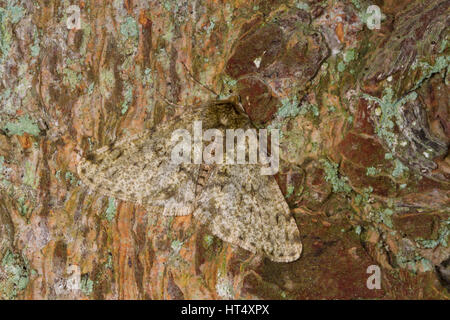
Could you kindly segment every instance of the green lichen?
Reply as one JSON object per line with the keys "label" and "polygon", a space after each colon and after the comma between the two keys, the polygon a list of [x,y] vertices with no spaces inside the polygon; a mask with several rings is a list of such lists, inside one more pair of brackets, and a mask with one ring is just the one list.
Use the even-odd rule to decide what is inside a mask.
{"label": "green lichen", "polygon": [[442,245],[444,247],[448,247],[448,240],[450,236],[450,219],[447,219],[442,222],[440,227],[438,231],[438,234],[437,239],[424,239],[420,238],[415,241],[420,245],[420,246],[424,248],[433,249],[437,247],[438,245]]}
{"label": "green lichen", "polygon": [[205,235],[203,238],[203,245],[205,249],[208,249],[213,244],[214,238],[213,236],[209,235]]}
{"label": "green lichen", "polygon": [[23,217],[27,217],[28,211],[29,213],[29,208],[24,197],[20,197],[18,200],[19,210],[19,214]]}
{"label": "green lichen", "polygon": [[373,187],[369,186],[369,187],[363,189],[361,194],[356,195],[355,200],[356,205],[360,205],[368,203],[369,200],[372,192],[373,192]]}
{"label": "green lichen", "polygon": [[361,10],[361,5],[359,1],[360,0],[352,0],[352,4],[356,7],[355,8],[359,10],[360,8]]}
{"label": "green lichen", "polygon": [[171,24],[165,31],[164,35],[161,37],[168,42],[172,42],[173,39],[175,35],[174,32],[175,32],[175,28],[173,24]]}
{"label": "green lichen", "polygon": [[419,67],[421,68],[422,75],[420,79],[417,81],[415,85],[411,91],[413,91],[417,89],[422,86],[423,82],[430,78],[434,75],[434,74],[439,73],[443,70],[449,68],[450,56],[439,56],[436,60],[433,66],[432,66],[426,62],[422,62],[415,64],[413,64],[412,69],[415,69]]}
{"label": "green lichen", "polygon": [[365,94],[362,95],[366,100],[373,101],[377,103],[379,107],[375,109],[375,115],[378,119],[376,126],[376,133],[385,141],[389,148],[395,151],[399,142],[396,134],[394,130],[396,125],[401,126],[403,122],[400,112],[400,107],[408,101],[412,101],[417,99],[417,93],[411,92],[402,98],[395,101],[394,98],[394,93],[392,88],[388,87],[384,90],[382,99]]}
{"label": "green lichen", "polygon": [[318,117],[320,115],[319,108],[316,104],[304,103],[301,106],[299,114],[301,115],[305,115],[309,113],[311,113],[314,117]]}
{"label": "green lichen", "polygon": [[34,45],[30,47],[31,54],[33,57],[37,57],[38,56],[40,52],[40,48],[39,44],[34,44]]}
{"label": "green lichen", "polygon": [[23,180],[23,184],[27,185],[35,189],[37,189],[39,182],[39,177],[35,175],[36,168],[30,161],[26,161],[25,166]]}
{"label": "green lichen", "polygon": [[209,25],[206,27],[205,28],[206,34],[207,32],[208,36],[215,27],[215,20],[212,16],[209,21]]}
{"label": "green lichen", "polygon": [[72,90],[76,89],[76,88],[78,84],[82,79],[82,77],[81,73],[79,73],[71,69],[67,68],[63,70],[63,80],[64,84],[68,85],[71,89]]}
{"label": "green lichen", "polygon": [[126,83],[125,87],[124,100],[121,107],[122,107],[121,111],[122,115],[126,113],[128,109],[130,104],[132,103],[133,95],[133,88],[130,84]]}
{"label": "green lichen", "polygon": [[14,253],[8,249],[3,257],[1,264],[0,271],[0,291],[2,299],[12,300],[16,298],[18,294],[26,288],[29,282],[29,269],[27,261],[19,255]]}
{"label": "green lichen", "polygon": [[100,83],[100,88],[101,94],[107,98],[111,97],[111,92],[112,90],[115,86],[115,76],[113,70],[108,69],[104,69],[100,71],[99,81]]}
{"label": "green lichen", "polygon": [[182,242],[178,240],[174,240],[173,242],[172,240],[171,247],[175,255],[179,254],[180,251],[183,245],[183,242]]}
{"label": "green lichen", "polygon": [[113,269],[113,258],[111,253],[109,251],[108,255],[107,260],[104,265],[106,269],[114,270]]}
{"label": "green lichen", "polygon": [[12,23],[14,24],[18,22],[22,19],[25,14],[25,9],[19,6],[11,6],[13,7],[9,7],[9,13],[11,20]]}
{"label": "green lichen", "polygon": [[83,275],[80,284],[80,288],[83,294],[87,296],[89,296],[93,291],[93,287],[94,283],[91,279],[90,280],[88,275]]}
{"label": "green lichen", "polygon": [[222,82],[223,86],[222,87],[221,94],[219,95],[219,99],[224,100],[229,98],[229,97],[233,95],[229,93],[231,92],[234,92],[236,88],[237,84],[237,80],[233,79],[230,77],[226,75],[225,74],[222,78]]}
{"label": "green lichen", "polygon": [[139,30],[138,25],[134,18],[131,17],[127,17],[120,27],[120,33],[126,38],[136,38],[138,35]]}
{"label": "green lichen", "polygon": [[40,132],[39,128],[35,122],[27,115],[20,117],[17,122],[9,122],[4,126],[4,130],[6,131],[8,135],[22,135],[25,133],[27,133],[34,136],[38,136]]}
{"label": "green lichen", "polygon": [[293,187],[295,186],[290,185],[289,187],[288,185],[287,191],[286,198],[289,198],[293,193],[295,188]]}
{"label": "green lichen", "polygon": [[152,85],[153,83],[152,69],[150,68],[146,68],[144,72],[143,83],[145,85]]}
{"label": "green lichen", "polygon": [[9,26],[9,22],[8,13],[6,9],[0,8],[0,51],[2,55],[2,60],[3,60],[8,56],[12,39],[12,35]]}
{"label": "green lichen", "polygon": [[88,94],[90,95],[92,94],[94,90],[95,84],[93,81],[89,86],[88,89]]}
{"label": "green lichen", "polygon": [[367,167],[366,174],[368,176],[377,176],[375,175],[379,174],[380,171],[377,169],[373,167],[369,167],[368,169]]}
{"label": "green lichen", "polygon": [[68,171],[67,171],[65,175],[65,180],[68,182],[73,185],[74,184],[77,182],[77,178],[74,176],[72,172]]}
{"label": "green lichen", "polygon": [[347,51],[344,55],[344,59],[345,63],[348,63],[354,60],[357,56],[357,54],[354,49],[351,49]]}
{"label": "green lichen", "polygon": [[300,113],[300,111],[299,106],[296,95],[292,98],[283,98],[281,101],[282,106],[278,109],[277,115],[282,118],[295,117]]}
{"label": "green lichen", "polygon": [[5,178],[3,174],[4,172],[4,157],[2,156],[0,156],[0,180],[3,180]]}
{"label": "green lichen", "polygon": [[408,269],[408,270],[416,274],[419,270],[422,272],[428,272],[434,270],[432,263],[427,259],[414,252],[409,253],[407,252],[399,252],[396,256],[396,261],[398,265],[402,268]]}
{"label": "green lichen", "polygon": [[333,192],[339,193],[340,192],[345,193],[349,193],[353,190],[348,183],[348,179],[345,177],[341,177],[339,173],[339,165],[326,159],[320,160],[324,168],[325,172],[325,180],[332,185]]}
{"label": "green lichen", "polygon": [[396,177],[397,178],[403,176],[405,172],[409,171],[409,168],[403,164],[400,160],[396,159],[394,162],[395,167],[394,168],[393,173],[392,171],[392,176]]}
{"label": "green lichen", "polygon": [[108,200],[108,206],[105,213],[105,218],[110,222],[115,218],[117,210],[117,209],[114,197],[113,199],[111,196]]}
{"label": "green lichen", "polygon": [[92,30],[90,24],[86,24],[82,22],[82,26],[83,34],[82,42],[80,46],[80,52],[83,56],[85,55],[87,51],[87,47],[92,33]]}
{"label": "green lichen", "polygon": [[25,9],[19,6],[13,5],[11,3],[5,8],[0,8],[0,51],[2,55],[0,62],[5,59],[8,55],[11,47],[12,39],[12,27],[11,25],[16,23],[20,21],[23,17],[25,13]]}
{"label": "green lichen", "polygon": [[393,228],[393,225],[392,216],[394,213],[393,209],[388,208],[384,208],[386,209],[380,209],[370,213],[370,217],[374,222],[379,223],[377,224],[382,223],[389,227],[389,228]]}
{"label": "green lichen", "polygon": [[447,49],[448,45],[448,40],[447,38],[443,40],[441,44],[441,46],[439,52],[440,53],[442,53]]}
{"label": "green lichen", "polygon": [[310,9],[309,5],[307,3],[300,1],[301,2],[297,2],[295,5],[297,8],[305,11],[309,11]]}

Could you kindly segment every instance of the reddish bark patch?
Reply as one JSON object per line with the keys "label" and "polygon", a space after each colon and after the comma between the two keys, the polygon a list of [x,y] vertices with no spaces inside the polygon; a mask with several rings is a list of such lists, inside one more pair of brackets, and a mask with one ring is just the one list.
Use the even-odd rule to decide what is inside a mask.
{"label": "reddish bark patch", "polygon": [[273,62],[283,48],[283,37],[281,28],[274,24],[268,24],[254,30],[245,35],[239,42],[234,51],[233,55],[228,62],[226,67],[226,71],[231,77],[238,78],[246,74],[257,72],[258,68],[254,62],[256,58],[261,57],[260,68],[263,68]]}
{"label": "reddish bark patch", "polygon": [[389,178],[385,176],[372,177],[366,175],[366,168],[357,167],[352,163],[348,161],[344,160],[341,165],[341,172],[350,179],[351,185],[356,188],[362,188],[360,189],[371,187],[373,188],[373,194],[384,197],[395,197],[397,193],[397,187],[395,183]]}
{"label": "reddish bark patch", "polygon": [[345,157],[350,161],[360,166],[367,167],[373,167],[382,166],[386,167],[390,164],[384,158],[386,153],[381,144],[377,140],[363,137],[352,132],[349,132],[344,140],[339,144],[338,148],[341,153]]}
{"label": "reddish bark patch", "polygon": [[262,124],[270,120],[277,110],[278,108],[278,100],[272,96],[269,88],[260,80],[253,78],[247,78],[245,79],[241,79],[238,83],[242,103],[247,114],[253,122]]}

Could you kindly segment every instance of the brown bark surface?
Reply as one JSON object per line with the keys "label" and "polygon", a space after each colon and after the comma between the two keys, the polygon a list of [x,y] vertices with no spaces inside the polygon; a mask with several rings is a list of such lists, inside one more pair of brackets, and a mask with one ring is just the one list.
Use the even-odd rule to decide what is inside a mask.
{"label": "brown bark surface", "polygon": [[[450,128],[448,55],[450,1],[442,0],[393,1],[335,0],[237,1],[199,0],[187,1],[87,0],[82,1],[0,0],[0,299],[375,299],[449,299],[450,159],[448,155]],[[198,105],[216,99],[238,98],[252,121],[258,126],[281,129],[281,170],[275,177],[296,219],[304,249],[300,259],[291,263],[277,263],[254,256],[209,234],[192,216],[171,218],[132,203],[106,197],[86,188],[75,173],[81,155],[181,114],[181,106]],[[371,264],[381,266],[382,289],[368,290],[366,269]],[[371,30],[366,26],[368,5],[377,4],[383,14],[380,29]],[[68,29],[69,5],[80,7],[81,28]]]}

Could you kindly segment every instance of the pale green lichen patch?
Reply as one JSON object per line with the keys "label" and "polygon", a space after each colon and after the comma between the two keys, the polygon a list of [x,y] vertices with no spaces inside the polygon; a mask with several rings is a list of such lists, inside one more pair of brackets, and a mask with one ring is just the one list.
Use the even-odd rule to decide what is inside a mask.
{"label": "pale green lichen patch", "polygon": [[29,282],[29,269],[26,261],[21,257],[8,249],[2,259],[0,270],[0,293],[2,298],[5,299],[11,300],[16,298],[18,294],[26,288]]}
{"label": "pale green lichen patch", "polygon": [[393,171],[391,175],[397,178],[398,178],[404,175],[405,172],[409,171],[409,168],[403,164],[400,160],[396,159],[394,162],[395,166]]}
{"label": "pale green lichen patch", "polygon": [[295,95],[293,98],[284,98],[281,100],[281,104],[282,104],[277,113],[278,116],[282,118],[294,117],[298,115],[300,113],[299,104]]}
{"label": "pale green lichen patch", "polygon": [[5,59],[8,55],[11,47],[12,39],[12,29],[11,25],[15,24],[21,20],[25,14],[25,9],[12,3],[9,3],[6,8],[0,8],[0,51],[2,55],[0,61]]}
{"label": "pale green lichen patch", "polygon": [[305,115],[309,113],[313,115],[314,117],[318,117],[320,114],[318,105],[314,104],[307,103],[303,103],[301,106],[301,109],[299,113],[301,115]]}
{"label": "pale green lichen patch", "polygon": [[18,206],[19,214],[23,217],[27,217],[29,212],[29,207],[26,203],[26,201],[24,197],[20,197],[18,200]]}
{"label": "pale green lichen patch", "polygon": [[393,209],[388,208],[384,208],[386,209],[381,209],[370,213],[370,216],[373,221],[377,223],[382,223],[389,227],[389,228],[393,228],[393,225],[392,216],[394,213]]}
{"label": "pale green lichen patch", "polygon": [[234,92],[236,91],[237,81],[234,79],[233,79],[226,74],[222,76],[222,85],[221,94],[219,95],[219,99],[223,99],[224,100],[230,97],[233,94],[230,94],[230,92]]}
{"label": "pale green lichen patch", "polygon": [[308,4],[302,1],[299,1],[295,3],[295,6],[299,9],[306,11],[309,11],[310,9],[310,8]]}
{"label": "pale green lichen patch", "polygon": [[27,185],[35,189],[37,189],[37,188],[39,184],[39,177],[35,174],[36,170],[36,167],[29,161],[28,160],[25,164],[23,180],[23,184]]}
{"label": "pale green lichen patch", "polygon": [[205,235],[203,238],[203,246],[206,250],[207,249],[213,244],[214,238],[213,236],[209,235]]}
{"label": "pale green lichen patch", "polygon": [[131,17],[127,17],[120,27],[120,33],[126,38],[134,38],[138,36],[139,29],[138,26],[137,22]]}
{"label": "pale green lichen patch", "polygon": [[415,69],[419,67],[421,68],[422,75],[415,85],[411,91],[413,91],[419,88],[423,83],[425,81],[431,77],[433,75],[440,72],[445,69],[449,69],[450,56],[439,56],[436,60],[433,66],[426,62],[421,62],[412,65],[412,69]]}
{"label": "pale green lichen patch", "polygon": [[345,71],[346,65],[345,63],[341,61],[341,62],[338,63],[337,68],[339,72],[341,72]]}
{"label": "pale green lichen patch", "polygon": [[289,185],[287,188],[287,192],[285,197],[288,198],[293,194],[295,188],[293,187],[295,186]]}
{"label": "pale green lichen patch", "polygon": [[8,135],[22,135],[25,133],[27,133],[34,136],[38,136],[40,132],[39,128],[33,119],[32,119],[27,115],[20,117],[17,122],[9,122],[4,126],[4,130],[6,131]]}
{"label": "pale green lichen patch", "polygon": [[382,138],[391,149],[395,151],[398,144],[398,135],[394,132],[396,123],[400,128],[403,122],[400,112],[400,107],[408,101],[411,101],[417,99],[417,95],[414,91],[404,97],[396,101],[394,99],[394,93],[392,88],[388,87],[384,90],[382,99],[365,94],[362,96],[367,100],[375,102],[380,106],[376,108],[374,113],[378,120],[376,124],[376,132],[378,136]]}
{"label": "pale green lichen patch", "polygon": [[125,87],[124,100],[121,107],[122,107],[121,112],[123,114],[125,114],[127,111],[129,107],[132,102],[133,96],[133,88],[130,84],[126,83]]}
{"label": "pale green lichen patch", "polygon": [[25,14],[25,10],[23,7],[19,6],[12,6],[8,8],[10,17],[11,18],[11,22],[14,24],[18,22],[22,19]]}
{"label": "pale green lichen patch", "polygon": [[433,269],[433,265],[428,259],[424,258],[418,254],[414,253],[408,254],[400,253],[396,255],[396,261],[398,265],[402,268],[408,269],[409,270],[414,273],[417,273],[418,271],[422,272],[426,272],[434,270]]}
{"label": "pale green lichen patch", "polygon": [[3,180],[5,178],[4,175],[4,157],[2,156],[0,156],[0,180]]}
{"label": "pale green lichen patch", "polygon": [[212,18],[210,18],[208,26],[205,27],[205,30],[208,35],[212,32],[211,31],[215,28],[215,22],[216,22],[213,16]]}
{"label": "pale green lichen patch", "polygon": [[183,242],[182,242],[178,240],[174,240],[173,242],[172,240],[171,247],[175,255],[178,255],[183,245]]}
{"label": "pale green lichen patch", "polygon": [[116,203],[114,198],[110,197],[108,200],[108,206],[105,212],[105,217],[110,223],[115,217],[117,212],[117,208]]}
{"label": "pale green lichen patch", "polygon": [[77,179],[73,174],[72,172],[68,171],[67,171],[65,175],[65,180],[71,184],[73,185],[77,183]]}
{"label": "pale green lichen patch", "polygon": [[344,55],[344,59],[345,63],[348,63],[356,59],[357,55],[357,54],[354,49],[351,49],[347,51]]}
{"label": "pale green lichen patch", "polygon": [[373,187],[369,186],[369,187],[363,189],[362,194],[357,194],[354,199],[355,199],[355,203],[356,205],[360,205],[367,204],[369,201],[371,194],[373,191]]}
{"label": "pale green lichen patch", "polygon": [[115,76],[113,70],[107,69],[105,69],[100,71],[99,81],[100,83],[100,91],[105,98],[110,98],[111,94],[112,94],[112,90],[115,86],[115,82],[116,82]]}
{"label": "pale green lichen patch", "polygon": [[90,280],[88,275],[83,275],[80,284],[80,288],[83,294],[87,296],[89,296],[93,291],[93,287],[94,283],[91,279]]}
{"label": "pale green lichen patch", "polygon": [[442,245],[444,247],[448,247],[448,243],[450,235],[450,219],[447,219],[442,222],[439,228],[438,233],[437,239],[417,239],[416,241],[420,246],[424,248],[433,249],[437,247],[438,245]]}
{"label": "pale green lichen patch", "polygon": [[347,183],[348,179],[345,177],[341,177],[339,173],[339,168],[338,164],[337,164],[325,159],[321,159],[320,163],[321,162],[324,168],[325,172],[325,180],[331,184],[332,186],[333,192],[337,192],[350,193],[352,190],[351,186]]}
{"label": "pale green lichen patch", "polygon": [[367,168],[366,173],[367,176],[375,176],[381,172],[376,168],[372,167],[368,167],[370,168]]}
{"label": "pale green lichen patch", "polygon": [[71,89],[72,90],[76,89],[76,88],[78,84],[82,79],[82,77],[81,73],[79,73],[71,69],[67,68],[63,70],[63,80],[64,84],[68,85]]}

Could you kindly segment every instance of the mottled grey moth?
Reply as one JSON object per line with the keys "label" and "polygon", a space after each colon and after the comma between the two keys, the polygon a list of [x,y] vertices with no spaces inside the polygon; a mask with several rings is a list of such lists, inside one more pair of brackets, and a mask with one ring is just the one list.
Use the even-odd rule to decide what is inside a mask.
{"label": "mottled grey moth", "polygon": [[274,177],[260,174],[261,164],[217,164],[175,163],[170,159],[175,142],[171,138],[171,134],[179,128],[192,130],[193,121],[202,121],[204,131],[211,128],[222,130],[233,128],[252,128],[251,122],[245,114],[239,111],[238,106],[228,102],[217,102],[193,108],[187,108],[183,114],[150,130],[144,131],[130,138],[123,139],[99,149],[83,158],[78,165],[78,173],[82,181],[90,188],[102,194],[112,196],[122,200],[135,202],[151,207],[155,206],[162,207],[165,215],[184,215],[193,214],[198,221],[206,224],[211,232],[221,239],[255,253],[260,253],[277,262],[290,262],[299,258],[302,248],[298,229],[294,219]]}

